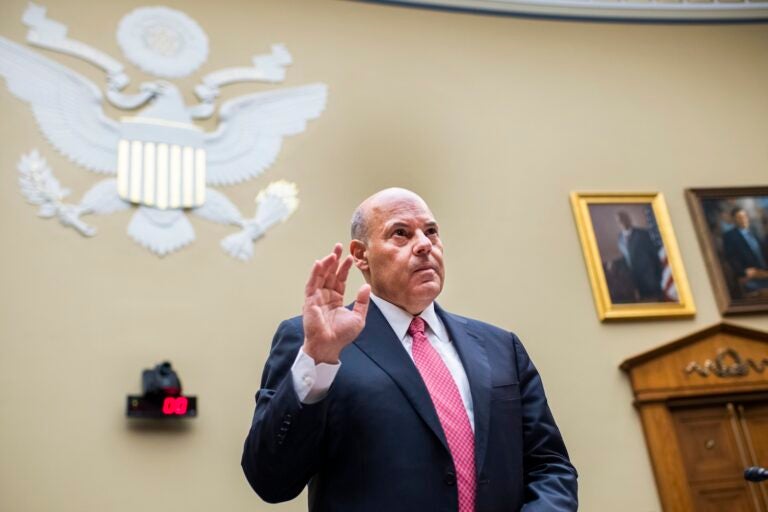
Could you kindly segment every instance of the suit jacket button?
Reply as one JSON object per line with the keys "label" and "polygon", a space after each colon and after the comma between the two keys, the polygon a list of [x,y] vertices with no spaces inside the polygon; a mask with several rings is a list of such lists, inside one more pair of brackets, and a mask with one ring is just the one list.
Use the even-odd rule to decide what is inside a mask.
{"label": "suit jacket button", "polygon": [[447,485],[451,486],[455,485],[456,481],[455,475],[453,473],[449,473],[444,476],[444,481]]}

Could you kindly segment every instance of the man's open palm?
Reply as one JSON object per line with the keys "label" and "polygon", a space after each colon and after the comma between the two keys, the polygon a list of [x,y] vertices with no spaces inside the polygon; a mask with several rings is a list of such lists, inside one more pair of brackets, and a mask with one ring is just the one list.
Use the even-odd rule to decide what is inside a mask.
{"label": "man's open palm", "polygon": [[342,245],[337,243],[332,253],[321,260],[315,262],[305,289],[305,300],[303,308],[303,322],[305,337],[303,350],[318,363],[337,363],[341,350],[358,336],[364,326],[370,298],[370,287],[366,283],[359,290],[352,310],[347,309],[343,304],[346,282],[353,260],[351,255],[341,261]]}

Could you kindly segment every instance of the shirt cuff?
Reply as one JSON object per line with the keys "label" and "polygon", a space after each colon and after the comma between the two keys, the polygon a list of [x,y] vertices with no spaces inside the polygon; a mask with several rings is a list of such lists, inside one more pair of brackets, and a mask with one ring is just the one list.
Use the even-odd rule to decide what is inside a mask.
{"label": "shirt cuff", "polygon": [[336,375],[340,369],[341,363],[331,364],[323,363],[315,364],[314,359],[305,353],[302,347],[299,351],[291,369],[292,378],[295,390],[300,402],[304,404],[313,404],[322,400],[326,395],[334,380]]}

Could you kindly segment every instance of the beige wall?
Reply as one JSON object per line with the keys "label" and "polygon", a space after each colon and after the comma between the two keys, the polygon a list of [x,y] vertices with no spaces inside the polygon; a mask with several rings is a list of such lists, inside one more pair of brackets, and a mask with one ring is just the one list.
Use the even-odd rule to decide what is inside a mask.
{"label": "beige wall", "polygon": [[[100,229],[97,237],[88,240],[50,220],[41,220],[19,194],[15,165],[21,153],[39,147],[76,201],[98,179],[57,155],[37,130],[28,108],[0,86],[0,433],[0,509],[11,511],[129,511],[145,505],[147,510],[305,510],[305,498],[283,506],[267,507],[250,491],[239,469],[240,451],[272,333],[279,320],[298,313],[306,273],[313,259],[347,236],[347,220],[358,201],[383,186],[402,185],[423,193],[442,223],[449,277],[441,302],[446,308],[509,328],[521,336],[543,375],[550,401],[580,474],[583,511],[651,512],[660,509],[639,422],[625,376],[616,367],[625,358],[720,320],[683,194],[685,187],[764,184],[768,175],[768,59],[768,32],[765,25],[703,26],[592,24],[467,15],[336,1],[166,1],[189,13],[210,36],[211,55],[199,74],[179,82],[189,90],[203,72],[244,63],[274,42],[285,42],[296,58],[286,83],[292,86],[321,80],[330,86],[328,110],[304,133],[287,141],[275,165],[259,179],[225,190],[244,212],[252,211],[254,194],[274,178],[296,181],[303,201],[294,217],[257,244],[255,258],[245,265],[222,254],[217,242],[234,230],[192,218],[198,239],[191,247],[160,260],[125,236],[131,212],[85,218]],[[568,200],[571,190],[661,191],[665,193],[698,310],[695,319],[602,325],[597,320]],[[181,430],[132,428],[123,415],[124,395],[138,392],[140,369],[169,357],[180,372],[187,392],[199,395],[201,415]],[[121,58],[113,33],[121,16],[140,4],[134,1],[72,2],[48,0],[49,15],[70,25],[70,34]],[[24,0],[5,0],[0,7],[0,34],[21,43]],[[102,84],[101,74],[70,57],[53,57]],[[768,330],[767,315],[733,318],[746,325]],[[265,87],[242,85],[227,89],[227,97]],[[130,66],[135,86],[143,76]]]}

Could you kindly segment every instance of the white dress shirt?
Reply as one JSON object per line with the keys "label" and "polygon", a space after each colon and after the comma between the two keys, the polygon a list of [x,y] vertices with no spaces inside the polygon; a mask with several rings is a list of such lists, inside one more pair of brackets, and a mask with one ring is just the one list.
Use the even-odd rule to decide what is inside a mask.
{"label": "white dress shirt", "polygon": [[[452,376],[458,388],[472,428],[474,432],[474,419],[472,398],[468,380],[459,356],[442,321],[435,311],[433,302],[419,315],[427,324],[426,334],[429,341],[439,354]],[[316,365],[314,360],[300,349],[291,369],[294,387],[300,401],[306,404],[316,403],[325,397],[342,363],[332,364],[320,363]],[[371,294],[371,298],[383,315],[412,360],[412,338],[408,331],[413,315],[385,300]]]}

